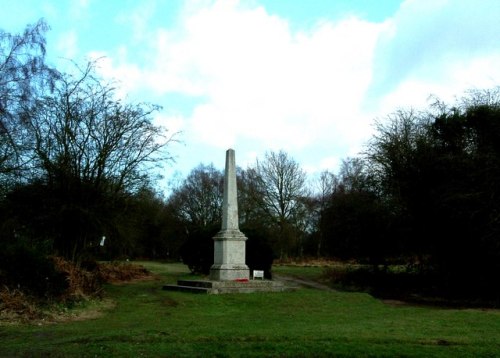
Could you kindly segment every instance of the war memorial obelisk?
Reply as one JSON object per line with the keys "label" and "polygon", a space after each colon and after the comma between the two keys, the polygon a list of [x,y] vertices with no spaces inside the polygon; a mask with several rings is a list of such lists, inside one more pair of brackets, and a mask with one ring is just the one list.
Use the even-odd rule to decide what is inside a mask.
{"label": "war memorial obelisk", "polygon": [[214,263],[210,270],[210,280],[216,281],[241,280],[249,279],[249,269],[245,262],[245,247],[247,238],[239,229],[238,205],[237,200],[237,188],[235,158],[235,151],[232,149],[227,149],[226,154],[223,201],[223,207],[222,228],[214,237]]}
{"label": "war memorial obelisk", "polygon": [[294,291],[294,287],[285,286],[281,281],[249,279],[249,268],[245,262],[245,247],[247,238],[239,229],[236,175],[235,152],[232,148],[226,151],[226,158],[224,182],[223,211],[222,226],[220,231],[213,237],[214,243],[214,263],[210,270],[209,280],[178,280],[177,285],[169,284],[163,286],[163,290],[174,291],[182,291],[196,293],[223,294],[228,293],[273,292]]}

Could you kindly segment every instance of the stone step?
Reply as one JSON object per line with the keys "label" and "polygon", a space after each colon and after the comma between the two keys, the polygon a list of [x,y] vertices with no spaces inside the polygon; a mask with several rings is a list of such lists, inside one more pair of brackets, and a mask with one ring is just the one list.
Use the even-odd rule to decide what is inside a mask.
{"label": "stone step", "polygon": [[281,286],[267,287],[253,287],[226,287],[214,288],[210,290],[209,294],[219,294],[242,293],[247,293],[268,292],[280,292],[293,291],[296,289],[292,287]]}
{"label": "stone step", "polygon": [[297,287],[292,287],[285,285],[280,281],[256,280],[252,280],[244,282],[232,281],[220,281],[186,280],[179,280],[177,285],[167,285],[163,286],[164,290],[189,292],[198,293],[218,294],[231,293],[243,293],[266,292],[279,292],[292,291],[297,289]]}
{"label": "stone step", "polygon": [[178,280],[177,285],[184,286],[196,287],[207,288],[212,288],[212,284],[214,284],[210,281],[196,280]]}
{"label": "stone step", "polygon": [[171,291],[189,292],[194,293],[198,293],[205,294],[209,293],[210,289],[205,287],[188,286],[180,285],[175,285],[171,284],[169,285],[164,285],[162,289],[164,290]]}

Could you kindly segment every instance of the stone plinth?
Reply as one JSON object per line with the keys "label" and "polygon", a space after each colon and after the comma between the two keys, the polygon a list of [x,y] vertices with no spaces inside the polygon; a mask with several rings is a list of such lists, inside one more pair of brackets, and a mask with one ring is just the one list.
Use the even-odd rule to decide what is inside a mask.
{"label": "stone plinth", "polygon": [[249,279],[249,269],[245,262],[245,246],[247,238],[238,230],[222,230],[214,238],[214,264],[211,268],[210,273],[210,279],[216,281],[220,281],[242,279]]}
{"label": "stone plinth", "polygon": [[244,293],[267,292],[280,292],[293,291],[297,289],[297,287],[288,286],[279,281],[259,280],[250,280],[241,282],[239,281],[204,281],[179,280],[177,285],[167,285],[163,286],[163,290],[174,291],[179,291],[195,293],[216,294]]}

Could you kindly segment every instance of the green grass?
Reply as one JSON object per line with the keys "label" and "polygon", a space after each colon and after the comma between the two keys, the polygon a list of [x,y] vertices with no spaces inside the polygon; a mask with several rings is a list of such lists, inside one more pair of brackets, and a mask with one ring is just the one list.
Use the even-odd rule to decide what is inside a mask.
{"label": "green grass", "polygon": [[330,292],[307,289],[284,293],[262,293],[231,295],[201,295],[161,291],[161,285],[176,278],[189,276],[183,266],[176,264],[145,263],[147,267],[160,275],[160,279],[126,285],[107,286],[107,296],[116,303],[98,319],[44,325],[20,325],[0,327],[0,356],[38,356],[65,357],[69,356],[106,357],[213,356],[339,356],[476,357],[493,357],[500,353],[500,311],[464,310],[405,306],[393,307],[362,293]]}
{"label": "green grass", "polygon": [[283,265],[278,265],[280,266],[275,265],[272,269],[273,274],[284,275],[301,278],[303,278],[315,281],[321,281],[324,274],[324,267],[318,266],[305,266]]}

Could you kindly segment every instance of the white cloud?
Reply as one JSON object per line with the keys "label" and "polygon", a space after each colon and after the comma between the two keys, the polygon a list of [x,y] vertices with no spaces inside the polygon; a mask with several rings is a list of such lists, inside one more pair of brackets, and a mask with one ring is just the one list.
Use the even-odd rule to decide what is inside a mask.
{"label": "white cloud", "polygon": [[156,41],[157,51],[155,66],[147,71],[148,82],[159,92],[180,91],[187,95],[200,96],[203,100],[186,120],[194,140],[222,148],[230,147],[242,139],[253,140],[259,148],[297,150],[313,144],[316,140],[335,139],[346,142],[349,137],[357,137],[357,122],[361,117],[358,111],[364,93],[371,79],[371,56],[380,26],[352,18],[336,23],[323,22],[307,32],[293,33],[286,20],[268,14],[263,7],[241,7],[237,1],[218,1],[200,8],[191,8],[176,31],[158,31]]}
{"label": "white cloud", "polygon": [[397,100],[400,107],[423,103],[429,94],[436,94],[448,98],[460,94],[468,88],[485,85],[489,87],[500,80],[498,65],[500,24],[497,17],[500,12],[500,3],[496,0],[486,0],[479,2],[471,0],[453,1],[446,0],[430,1],[406,0],[380,37],[375,56],[374,70],[375,76],[370,93],[378,101],[385,96],[390,97],[381,101],[387,109],[387,102],[394,106]]}
{"label": "white cloud", "polygon": [[[319,166],[319,170],[331,170],[332,168],[336,168],[340,167],[341,162],[341,158],[340,158],[336,156],[329,156],[331,157],[326,157],[322,159]],[[318,171],[318,168],[317,170],[314,171]]]}
{"label": "white cloud", "polygon": [[138,5],[130,11],[120,13],[117,17],[117,22],[127,24],[131,26],[133,31],[133,41],[144,41],[149,36],[148,29],[148,25],[150,20],[154,14],[157,7],[156,0],[143,0],[138,3],[137,1]]}
{"label": "white cloud", "polygon": [[70,12],[72,17],[77,18],[81,17],[82,15],[86,13],[89,7],[91,0],[78,0],[76,1],[72,1],[70,5],[72,7],[71,8]]}
{"label": "white cloud", "polygon": [[43,2],[42,4],[41,2],[41,12],[43,15],[45,17],[50,19],[51,18],[57,18],[57,17],[59,14],[57,6],[55,6],[55,4],[47,2]]}
{"label": "white cloud", "polygon": [[117,97],[124,98],[130,94],[140,89],[143,75],[138,66],[133,63],[127,61],[127,51],[126,47],[120,47],[116,53],[116,57],[109,57],[107,53],[98,51],[89,52],[88,56],[91,61],[97,61],[97,72],[103,77],[114,81],[118,81],[119,85],[116,91]]}
{"label": "white cloud", "polygon": [[456,97],[462,96],[464,92],[470,89],[487,89],[496,86],[500,83],[500,52],[499,54],[458,61],[451,61],[447,65],[439,66],[440,76],[434,79],[430,78],[423,78],[413,75],[402,82],[391,92],[382,98],[379,103],[379,113],[385,115],[393,112],[400,107],[407,108],[423,109],[429,107],[429,96],[437,96],[440,100],[450,104],[454,102]]}
{"label": "white cloud", "polygon": [[163,126],[168,129],[168,130],[170,134],[181,133],[184,129],[184,120],[181,116],[177,115],[169,115],[161,114],[161,113],[155,116],[155,123],[158,125]]}
{"label": "white cloud", "polygon": [[[244,163],[262,156],[265,151],[283,149],[295,156],[306,152],[312,154],[302,164],[310,171],[329,169],[336,170],[342,158],[357,155],[372,133],[371,124],[374,118],[386,115],[399,107],[426,107],[429,94],[435,94],[447,100],[471,87],[489,87],[500,80],[498,37],[500,30],[495,14],[500,12],[498,0],[471,1],[467,0],[405,1],[394,17],[382,23],[372,23],[353,17],[333,21],[323,20],[307,30],[295,31],[286,19],[268,13],[263,6],[231,0],[188,2],[174,28],[148,29],[148,21],[155,3],[149,2],[138,14],[122,17],[133,24],[137,35],[144,40],[140,48],[150,59],[143,67],[131,61],[133,55],[128,47],[124,47],[103,66],[103,73],[119,79],[124,85],[124,91],[153,91],[159,96],[174,93],[196,99],[192,108],[181,115],[167,115],[160,120],[175,128],[182,128],[185,144],[223,149],[231,147],[245,146],[239,156]],[[201,150],[199,161],[206,161]]]}
{"label": "white cloud", "polygon": [[73,30],[65,33],[61,34],[57,42],[56,48],[59,54],[63,57],[67,59],[71,59],[75,58],[78,52],[77,41],[77,33]]}

